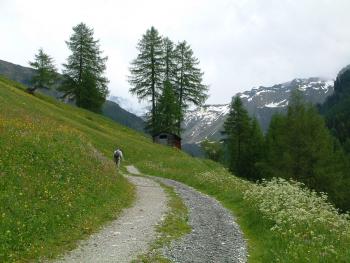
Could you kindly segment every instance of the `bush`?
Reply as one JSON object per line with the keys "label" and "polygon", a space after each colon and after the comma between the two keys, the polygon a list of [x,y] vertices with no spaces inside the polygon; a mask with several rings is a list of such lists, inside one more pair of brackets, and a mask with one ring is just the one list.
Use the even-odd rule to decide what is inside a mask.
{"label": "bush", "polygon": [[249,202],[251,206],[257,209],[265,219],[271,221],[272,225],[271,230],[281,242],[281,246],[275,254],[277,262],[348,262],[350,255],[349,251],[350,243],[350,223],[348,214],[340,214],[327,200],[327,194],[319,194],[306,188],[303,184],[292,180],[288,181],[280,178],[274,178],[270,181],[264,181],[260,184],[252,184],[250,188],[244,193],[244,199]]}

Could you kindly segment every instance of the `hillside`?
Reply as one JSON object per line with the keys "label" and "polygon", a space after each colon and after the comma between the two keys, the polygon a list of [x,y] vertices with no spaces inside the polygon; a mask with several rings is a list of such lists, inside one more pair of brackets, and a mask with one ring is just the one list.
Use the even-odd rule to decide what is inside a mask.
{"label": "hillside", "polygon": [[5,76],[8,78],[23,84],[27,86],[31,85],[30,81],[35,73],[35,70],[31,68],[22,66],[7,62],[7,61],[0,60],[0,74]]}
{"label": "hillside", "polygon": [[[144,121],[139,117],[134,114],[129,112],[121,107],[114,101],[107,100],[103,105],[102,114],[108,117],[121,124],[133,129],[143,132],[144,130]],[[35,70],[31,68],[25,67],[8,62],[0,60],[0,74],[10,79],[21,83],[27,86],[31,86],[31,80],[34,74],[35,74]],[[39,93],[40,92],[49,96],[53,97],[58,100],[61,100],[62,93],[61,93],[55,89],[56,85],[53,89],[49,90],[45,89],[39,89]],[[73,104],[75,103],[70,101],[69,103]]]}
{"label": "hillside", "polygon": [[55,101],[51,98],[41,95],[32,96],[24,92],[22,85],[0,78],[0,85],[0,170],[0,214],[2,218],[0,222],[0,262],[20,262],[37,261],[46,257],[51,258],[76,245],[76,241],[89,234],[107,221],[115,218],[119,210],[131,203],[133,189],[120,175],[116,175],[111,160],[111,153],[115,147],[121,147],[125,154],[125,164],[133,164],[146,174],[171,178],[185,183],[205,193],[213,196],[233,212],[247,239],[249,252],[249,262],[303,262],[306,258],[310,262],[346,262],[350,260],[350,224],[345,216],[341,215],[322,198],[295,183],[283,181],[273,181],[259,185],[242,180],[230,174],[225,168],[214,162],[192,158],[179,150],[154,144],[145,136],[99,115]]}
{"label": "hillside", "polygon": [[43,96],[36,97],[30,96],[23,91],[24,87],[19,84],[0,78],[0,218],[0,262],[21,262],[36,261],[41,257],[53,257],[65,250],[75,246],[75,241],[95,231],[105,222],[113,218],[120,213],[122,209],[130,204],[134,197],[133,188],[125,179],[116,173],[114,164],[99,151],[88,138],[87,133],[91,136],[99,136],[98,123],[92,120],[96,117],[87,112],[81,111]]}
{"label": "hillside", "polygon": [[[333,92],[333,81],[319,78],[310,78],[306,79],[295,79],[288,82],[267,87],[261,86],[257,88],[237,94],[242,100],[251,117],[256,117],[263,130],[266,131],[269,125],[272,115],[278,112],[285,112],[288,104],[291,91],[297,89],[303,92],[306,100],[314,104],[322,104]],[[210,138],[216,140],[221,137],[220,132],[222,130],[223,124],[229,111],[229,104],[224,104],[220,105],[206,105],[190,111],[186,114],[183,126],[184,131],[182,136],[184,146],[196,151],[198,143],[206,138]]]}
{"label": "hillside", "polygon": [[143,105],[145,106],[136,105],[129,99],[117,96],[114,96],[112,95],[108,97],[108,100],[117,103],[120,107],[129,112],[135,114],[135,115],[141,117],[142,119],[147,112],[147,106]]}
{"label": "hillside", "polygon": [[108,117],[118,123],[126,126],[140,132],[144,132],[145,123],[144,122],[141,118],[129,112],[122,108],[116,103],[114,101],[106,100],[102,107],[102,115]]}
{"label": "hillside", "polygon": [[332,96],[328,97],[324,104],[320,106],[321,113],[325,116],[327,125],[332,132],[335,137],[337,137],[348,153],[350,153],[350,93],[350,65],[349,65],[340,71],[336,79],[334,86],[334,93]]}

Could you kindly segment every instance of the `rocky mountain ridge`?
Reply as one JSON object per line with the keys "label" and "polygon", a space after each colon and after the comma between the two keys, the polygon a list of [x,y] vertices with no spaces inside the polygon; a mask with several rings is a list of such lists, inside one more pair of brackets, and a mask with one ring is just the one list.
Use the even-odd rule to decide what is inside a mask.
{"label": "rocky mountain ridge", "polygon": [[[252,117],[256,117],[264,131],[266,131],[270,122],[272,115],[278,112],[285,112],[288,106],[290,93],[296,89],[302,91],[306,100],[314,104],[323,103],[327,97],[333,93],[334,89],[334,81],[329,79],[317,78],[310,78],[306,79],[295,79],[291,81],[267,87],[262,86],[243,92],[235,94],[240,97],[244,105]],[[184,131],[182,136],[184,145],[193,144],[197,144],[206,138],[219,139],[223,124],[229,111],[229,104],[221,104],[219,105],[206,105],[190,111],[186,114],[183,126]]]}

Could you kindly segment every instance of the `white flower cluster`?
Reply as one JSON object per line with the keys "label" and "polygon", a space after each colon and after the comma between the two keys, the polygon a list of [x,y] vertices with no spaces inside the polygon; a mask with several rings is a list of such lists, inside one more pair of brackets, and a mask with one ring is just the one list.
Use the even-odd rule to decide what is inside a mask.
{"label": "white flower cluster", "polygon": [[[348,214],[342,214],[329,203],[328,204],[326,194],[319,194],[306,188],[303,184],[292,180],[288,181],[280,178],[275,178],[270,181],[264,181],[260,184],[253,184],[245,191],[244,198],[261,213],[264,218],[271,222],[271,229],[278,239],[288,240],[287,247],[277,249],[285,249],[284,258],[276,258],[276,262],[339,262],[346,257],[350,256],[348,251],[350,247],[350,223]],[[279,253],[279,257],[284,256]]]}

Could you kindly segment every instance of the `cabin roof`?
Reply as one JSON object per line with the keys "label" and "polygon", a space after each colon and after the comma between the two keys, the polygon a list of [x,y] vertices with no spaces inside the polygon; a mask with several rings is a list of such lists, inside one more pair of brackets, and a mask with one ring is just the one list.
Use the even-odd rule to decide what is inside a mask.
{"label": "cabin roof", "polygon": [[173,133],[165,132],[159,132],[155,134],[154,133],[153,138],[158,136],[162,134],[166,134],[171,135],[175,137],[180,140],[181,140],[181,137]]}

